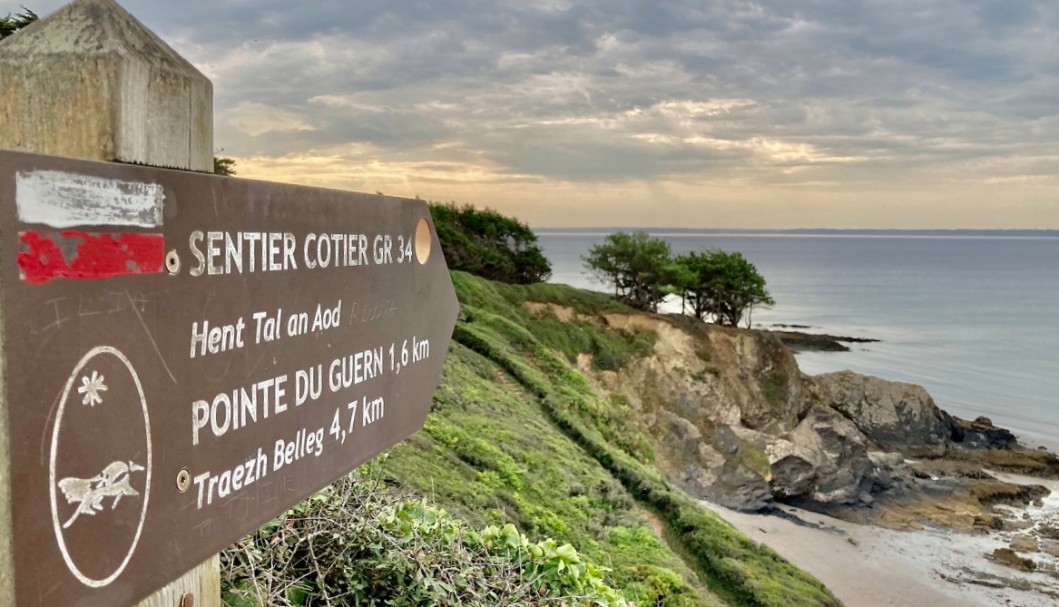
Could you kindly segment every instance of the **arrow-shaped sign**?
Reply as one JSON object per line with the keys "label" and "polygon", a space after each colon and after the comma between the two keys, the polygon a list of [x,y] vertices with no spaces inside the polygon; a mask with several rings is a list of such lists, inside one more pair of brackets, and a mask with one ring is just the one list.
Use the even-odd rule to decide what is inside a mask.
{"label": "arrow-shaped sign", "polygon": [[110,605],[130,603],[146,595],[418,429],[429,411],[459,307],[426,204],[422,201],[0,151],[0,282],[2,290],[4,389],[10,457],[15,583],[18,605]]}

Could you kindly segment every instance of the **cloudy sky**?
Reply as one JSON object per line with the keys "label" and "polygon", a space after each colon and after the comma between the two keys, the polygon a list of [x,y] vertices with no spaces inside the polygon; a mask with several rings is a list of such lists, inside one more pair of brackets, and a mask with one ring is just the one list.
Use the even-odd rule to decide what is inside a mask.
{"label": "cloudy sky", "polygon": [[[122,4],[208,75],[215,85],[216,147],[238,160],[239,176],[486,205],[516,215],[534,226],[1059,228],[1059,4],[1053,0],[718,0],[714,1],[600,0],[415,1],[127,0]],[[53,0],[0,1],[0,14],[18,10],[21,3],[44,15],[61,4]]]}

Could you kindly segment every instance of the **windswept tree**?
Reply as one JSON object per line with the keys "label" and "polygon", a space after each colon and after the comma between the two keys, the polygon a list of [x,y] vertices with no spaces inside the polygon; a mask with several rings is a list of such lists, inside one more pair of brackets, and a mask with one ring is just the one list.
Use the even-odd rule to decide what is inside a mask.
{"label": "windswept tree", "polygon": [[585,266],[601,281],[613,285],[616,296],[630,306],[643,310],[654,311],[680,280],[680,268],[675,263],[668,243],[643,231],[630,233],[617,233],[608,235],[604,243],[591,247],[588,255],[583,258]]}
{"label": "windswept tree", "polygon": [[13,17],[9,14],[4,17],[0,17],[0,41],[16,33],[22,29],[38,20],[38,16],[32,11],[22,6],[22,13],[18,14]]}
{"label": "windswept tree", "polygon": [[445,204],[431,203],[430,209],[448,266],[453,270],[461,270],[493,280],[510,283],[527,284],[545,281],[551,275],[551,266],[537,242],[537,237],[530,228],[518,220],[489,209],[477,209],[469,205],[458,207],[453,203]]}
{"label": "windswept tree", "polygon": [[694,252],[678,257],[677,262],[688,270],[681,287],[685,299],[695,317],[705,320],[708,315],[717,323],[736,327],[745,314],[749,314],[755,306],[772,306],[775,302],[766,288],[765,280],[758,272],[756,267],[737,252],[727,252],[715,249],[700,253]]}

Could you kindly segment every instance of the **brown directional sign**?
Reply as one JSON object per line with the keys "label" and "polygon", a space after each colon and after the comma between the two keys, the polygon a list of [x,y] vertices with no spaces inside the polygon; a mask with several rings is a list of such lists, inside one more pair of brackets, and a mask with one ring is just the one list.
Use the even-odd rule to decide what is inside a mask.
{"label": "brown directional sign", "polygon": [[137,601],[420,427],[428,412],[459,307],[425,202],[130,166],[0,152],[0,274],[3,339],[3,401],[9,434],[15,586],[18,605],[122,605]]}

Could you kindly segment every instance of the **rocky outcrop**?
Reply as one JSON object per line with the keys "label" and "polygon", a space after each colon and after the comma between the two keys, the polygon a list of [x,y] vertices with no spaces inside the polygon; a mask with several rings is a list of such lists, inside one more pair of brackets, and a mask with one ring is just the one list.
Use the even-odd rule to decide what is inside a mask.
{"label": "rocky outcrop", "polygon": [[914,474],[902,453],[871,451],[868,455],[873,467],[871,476],[872,486],[870,491],[871,495],[888,495],[894,498],[899,499],[915,494],[917,490]]}
{"label": "rocky outcrop", "polygon": [[774,335],[786,346],[795,352],[812,351],[835,352],[845,352],[851,349],[843,343],[876,343],[881,340],[875,339],[851,337],[783,330],[768,330],[763,332]]}
{"label": "rocky outcrop", "polygon": [[952,438],[954,423],[952,418],[936,406],[932,398],[922,386],[884,380],[847,371],[814,376],[808,380],[815,398],[821,403],[841,413],[854,422],[869,439],[879,446],[894,449],[948,444]]}
{"label": "rocky outcrop", "polygon": [[[865,429],[884,439],[889,431],[894,437],[930,416],[933,403],[922,389],[888,387],[886,382],[849,373],[821,381],[801,375],[792,353],[770,334],[703,325],[683,326],[665,318],[651,315],[607,314],[602,321],[618,330],[652,330],[657,336],[654,355],[629,362],[620,373],[593,371],[589,359],[580,361],[579,367],[605,393],[621,392],[655,440],[657,463],[672,482],[694,495],[737,509],[758,510],[777,500],[823,509],[872,503],[874,494],[899,482],[894,478],[909,471],[894,464],[878,465],[869,454],[879,446]],[[901,422],[900,413],[867,414],[878,394],[888,394],[893,408],[923,412],[914,420]],[[931,438],[923,443],[935,445],[943,429],[932,426],[912,434]],[[866,386],[858,386],[858,379],[870,380]],[[860,416],[871,421],[862,427]]]}
{"label": "rocky outcrop", "polygon": [[[809,377],[800,373],[792,352],[772,334],[707,325],[683,317],[611,312],[592,317],[579,316],[569,309],[554,309],[540,312],[594,323],[618,331],[652,331],[656,337],[652,355],[631,359],[619,372],[595,370],[587,353],[578,359],[578,368],[598,392],[608,396],[620,395],[630,405],[631,422],[645,429],[653,444],[655,463],[668,479],[692,495],[738,509],[760,510],[777,501],[831,513],[844,509],[880,508],[882,502],[903,504],[893,519],[908,523],[938,512],[938,519],[953,515],[938,500],[958,493],[961,506],[958,523],[966,528],[993,523],[985,510],[1000,493],[1012,496],[1011,503],[1023,503],[1028,496],[1001,485],[982,470],[989,465],[1007,471],[1059,473],[1059,461],[1052,455],[1019,449],[1014,436],[982,417],[973,421],[956,419],[939,409],[923,387],[861,375],[848,371]],[[923,458],[929,465],[910,465],[908,458]],[[947,467],[935,463],[955,459],[963,463]]]}
{"label": "rocky outcrop", "polygon": [[881,471],[868,454],[874,445],[849,417],[819,401],[809,380],[801,374],[791,352],[770,334],[702,325],[691,326],[653,315],[606,314],[601,321],[618,330],[652,330],[657,336],[653,355],[631,361],[619,373],[593,370],[587,357],[579,361],[579,369],[605,394],[621,393],[655,441],[656,463],[671,481],[693,495],[742,510],[759,510],[775,500],[803,503],[820,509],[870,503],[877,488],[890,484],[894,471]]}
{"label": "rocky outcrop", "polygon": [[773,336],[761,333],[710,325],[705,332],[703,354],[709,358],[710,367],[722,386],[725,394],[738,406],[738,425],[771,434],[781,434],[796,427],[813,401],[806,392],[802,376],[792,352]]}
{"label": "rocky outcrop", "polygon": [[1033,572],[1036,568],[1036,564],[1033,559],[1020,556],[1013,550],[1009,548],[998,548],[988,557],[1000,564],[1027,572]]}
{"label": "rocky outcrop", "polygon": [[953,441],[969,448],[982,449],[992,448],[1011,449],[1018,446],[1016,437],[1007,429],[994,426],[989,418],[981,416],[972,421],[954,417],[951,436]]}
{"label": "rocky outcrop", "polygon": [[868,493],[872,485],[870,476],[874,467],[868,455],[868,441],[852,422],[833,410],[819,405],[813,405],[799,425],[780,442],[775,443],[770,450],[770,484],[776,497],[795,502],[809,501],[820,506],[848,505],[871,499]]}
{"label": "rocky outcrop", "polygon": [[691,494],[705,498],[725,506],[745,510],[758,510],[767,507],[772,498],[772,492],[763,476],[737,464],[743,443],[727,425],[716,426],[709,437],[704,436],[698,427],[686,419],[669,412],[663,412],[665,419],[674,439],[660,446],[662,461],[683,463],[669,466],[669,479]]}

